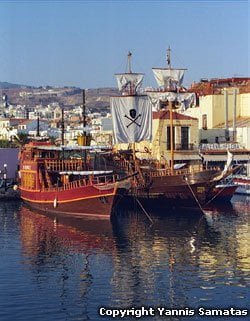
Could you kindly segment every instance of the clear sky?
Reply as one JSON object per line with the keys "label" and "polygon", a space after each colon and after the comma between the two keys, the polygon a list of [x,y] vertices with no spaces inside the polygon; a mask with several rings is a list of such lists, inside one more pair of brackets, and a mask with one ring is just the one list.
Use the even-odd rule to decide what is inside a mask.
{"label": "clear sky", "polygon": [[145,86],[156,86],[152,73],[151,68],[166,66],[166,50],[170,44],[172,50],[172,66],[177,67],[184,67],[188,69],[186,73],[184,82],[187,86],[193,81],[197,81],[201,78],[211,78],[241,76],[249,76],[249,4],[247,0],[223,1],[141,1],[116,0],[110,1],[0,1],[0,81],[5,81],[28,85],[77,86],[83,88],[112,87],[116,86],[114,73],[125,72],[127,51],[133,52],[132,67],[133,72],[145,72]]}

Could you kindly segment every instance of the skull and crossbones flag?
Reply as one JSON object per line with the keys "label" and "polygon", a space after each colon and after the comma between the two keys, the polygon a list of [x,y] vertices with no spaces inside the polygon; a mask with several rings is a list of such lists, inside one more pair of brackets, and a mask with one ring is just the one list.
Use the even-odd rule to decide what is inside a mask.
{"label": "skull and crossbones flag", "polygon": [[114,138],[116,143],[131,143],[143,141],[147,140],[151,140],[152,136],[152,109],[149,98],[146,96],[121,96],[117,97],[111,97],[111,111],[113,124]]}

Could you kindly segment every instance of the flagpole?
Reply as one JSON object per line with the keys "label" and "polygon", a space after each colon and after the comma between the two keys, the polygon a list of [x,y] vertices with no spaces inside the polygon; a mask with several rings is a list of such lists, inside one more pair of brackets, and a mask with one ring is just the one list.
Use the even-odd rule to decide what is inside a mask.
{"label": "flagpole", "polygon": [[133,151],[133,160],[135,163],[136,158],[135,153],[135,141],[132,145]]}

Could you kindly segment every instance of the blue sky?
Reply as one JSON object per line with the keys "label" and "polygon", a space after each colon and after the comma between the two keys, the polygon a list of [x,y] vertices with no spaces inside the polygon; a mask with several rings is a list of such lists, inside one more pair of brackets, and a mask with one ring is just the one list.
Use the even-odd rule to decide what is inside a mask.
{"label": "blue sky", "polygon": [[249,76],[249,31],[248,2],[239,0],[231,1],[116,1],[0,1],[0,81],[5,81],[30,85],[75,86],[83,88],[92,88],[116,86],[114,73],[126,71],[126,55],[129,50],[133,53],[132,66],[132,71],[145,73],[145,86],[156,86],[152,73],[151,68],[166,66],[166,49],[170,45],[172,49],[172,65],[176,67],[187,67],[184,84],[188,85],[193,81],[197,81],[201,78],[211,78],[241,76]]}

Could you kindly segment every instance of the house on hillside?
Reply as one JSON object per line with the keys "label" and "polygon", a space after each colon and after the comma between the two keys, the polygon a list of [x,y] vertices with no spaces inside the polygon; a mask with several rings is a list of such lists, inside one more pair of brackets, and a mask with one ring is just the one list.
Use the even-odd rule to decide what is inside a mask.
{"label": "house on hillside", "polygon": [[8,118],[0,118],[0,139],[5,140],[11,140],[11,137],[16,136],[18,131],[17,129],[19,122],[23,120],[24,119]]}
{"label": "house on hillside", "polygon": [[[38,127],[38,123],[37,119],[25,119],[21,121],[20,121],[17,127],[18,134],[21,133],[34,136],[36,135]],[[45,136],[49,128],[49,124],[48,121],[44,120],[39,120],[39,129],[40,135],[42,132]]]}

